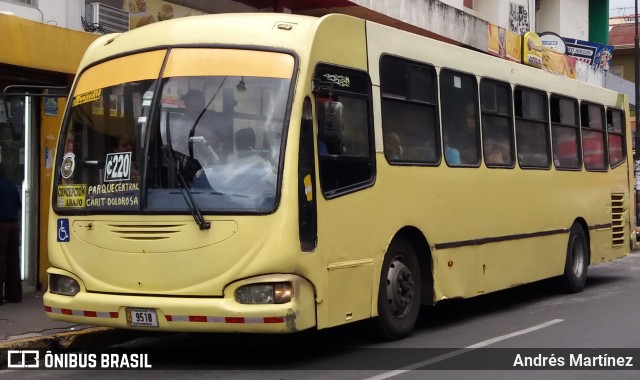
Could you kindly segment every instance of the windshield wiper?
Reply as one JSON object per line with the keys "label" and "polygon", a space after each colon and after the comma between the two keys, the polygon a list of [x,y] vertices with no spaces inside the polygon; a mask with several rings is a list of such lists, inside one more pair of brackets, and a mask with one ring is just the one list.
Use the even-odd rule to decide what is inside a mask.
{"label": "windshield wiper", "polygon": [[185,180],[180,171],[177,164],[175,167],[175,174],[178,180],[178,183],[181,189],[181,192],[194,219],[198,225],[201,230],[206,230],[211,228],[211,223],[204,220],[201,212],[191,194]]}
{"label": "windshield wiper", "polygon": [[[199,122],[206,112],[208,108],[214,100],[222,88],[228,76],[225,76],[222,81],[218,88],[209,101],[205,104],[203,108],[199,113],[193,124],[190,128],[188,138],[191,139],[195,134],[195,130]],[[189,144],[189,154],[192,159],[194,158],[192,144]]]}
{"label": "windshield wiper", "polygon": [[190,192],[185,180],[180,171],[179,164],[172,146],[172,143],[169,125],[167,123],[166,130],[167,141],[166,148],[170,156],[169,162],[169,166],[173,166],[174,175],[178,180],[178,185],[191,214],[201,230],[206,230],[211,228],[211,223],[204,220],[202,214]]}

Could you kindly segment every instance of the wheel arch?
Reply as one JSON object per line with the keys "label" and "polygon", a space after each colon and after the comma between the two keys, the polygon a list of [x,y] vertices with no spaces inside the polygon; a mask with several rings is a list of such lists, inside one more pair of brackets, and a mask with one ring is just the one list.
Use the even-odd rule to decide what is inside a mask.
{"label": "wheel arch", "polygon": [[587,256],[588,254],[587,266],[590,266],[591,262],[591,243],[590,230],[587,223],[585,219],[581,217],[577,217],[574,221],[572,225],[576,225],[580,226],[585,234],[585,235],[587,242],[587,250],[588,248]]}
{"label": "wheel arch", "polygon": [[397,239],[400,238],[406,240],[414,249],[419,264],[422,281],[421,285],[422,301],[421,300],[422,305],[431,305],[435,304],[434,297],[433,263],[431,250],[427,240],[422,231],[413,226],[405,226],[397,232],[393,239]]}

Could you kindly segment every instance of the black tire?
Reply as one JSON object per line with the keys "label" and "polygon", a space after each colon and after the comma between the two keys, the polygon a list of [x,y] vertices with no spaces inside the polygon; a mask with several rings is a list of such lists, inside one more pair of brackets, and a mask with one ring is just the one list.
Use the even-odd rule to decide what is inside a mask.
{"label": "black tire", "polygon": [[394,340],[404,338],[412,332],[418,317],[421,301],[421,275],[419,265],[412,245],[402,239],[395,239],[389,247],[382,265],[378,298],[378,311],[377,326],[380,337],[385,340]]}
{"label": "black tire", "polygon": [[589,262],[589,247],[585,233],[583,229],[580,225],[574,224],[571,228],[567,248],[565,267],[564,274],[560,277],[561,284],[566,292],[573,293],[577,293],[583,290],[585,286],[587,277],[587,270]]}

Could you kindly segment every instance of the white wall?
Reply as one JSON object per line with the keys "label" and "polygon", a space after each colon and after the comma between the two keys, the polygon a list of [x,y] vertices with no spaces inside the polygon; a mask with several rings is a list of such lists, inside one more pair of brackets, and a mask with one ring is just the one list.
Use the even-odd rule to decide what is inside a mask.
{"label": "white wall", "polygon": [[540,0],[540,9],[537,16],[537,20],[538,24],[536,30],[539,33],[549,31],[554,32],[563,37],[585,40],[589,40],[589,0]]}
{"label": "white wall", "polygon": [[[481,51],[486,51],[488,42],[487,36],[488,30],[486,21],[474,17],[462,10],[448,5],[452,0],[445,2],[434,0],[351,0],[353,3],[404,22],[432,32],[477,49]],[[460,4],[462,9],[462,0],[458,0]]]}
{"label": "white wall", "polygon": [[0,0],[0,11],[11,12],[20,17],[39,22],[42,22],[70,29],[82,30],[81,16],[84,16],[84,0],[37,0],[37,7],[15,2]]}
{"label": "white wall", "polygon": [[[443,3],[461,10],[465,10],[464,7],[464,0],[439,0]],[[481,2],[477,0],[476,0],[475,2]],[[481,0],[484,1],[488,1],[486,0]]]}
{"label": "white wall", "polygon": [[510,31],[510,5],[512,4],[524,7],[528,14],[529,30],[535,30],[536,25],[535,14],[535,0],[476,0],[474,3],[475,15],[480,18],[506,29]]}

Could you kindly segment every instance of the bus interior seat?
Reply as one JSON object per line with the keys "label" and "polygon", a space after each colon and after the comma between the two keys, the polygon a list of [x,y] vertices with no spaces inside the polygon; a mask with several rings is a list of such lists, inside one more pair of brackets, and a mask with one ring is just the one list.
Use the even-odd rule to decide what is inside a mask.
{"label": "bus interior seat", "polygon": [[236,148],[238,152],[248,152],[255,151],[256,138],[254,130],[250,127],[246,127],[241,129],[236,132],[235,137],[235,142]]}

